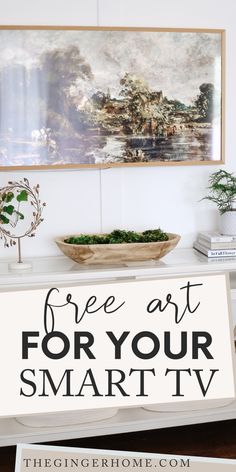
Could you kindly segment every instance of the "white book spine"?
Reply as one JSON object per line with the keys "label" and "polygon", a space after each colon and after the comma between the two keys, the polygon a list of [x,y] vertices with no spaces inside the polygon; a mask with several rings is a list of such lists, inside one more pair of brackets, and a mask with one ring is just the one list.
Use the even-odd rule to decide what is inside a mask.
{"label": "white book spine", "polygon": [[205,255],[210,258],[213,257],[235,257],[236,255],[236,249],[231,250],[229,249],[211,250],[206,248],[200,244],[196,242],[194,244],[194,248],[201,252]]}
{"label": "white book spine", "polygon": [[218,235],[214,235],[210,233],[199,232],[201,233],[198,233],[198,237],[203,239],[207,241],[207,242],[211,242],[213,243],[218,242],[220,243],[227,242],[225,243],[230,242],[236,241],[236,235],[234,236]]}
{"label": "white book spine", "polygon": [[203,237],[198,237],[196,242],[199,244],[200,244],[207,249],[214,250],[231,250],[236,249],[236,241],[228,242],[211,242],[207,240],[202,238]]}

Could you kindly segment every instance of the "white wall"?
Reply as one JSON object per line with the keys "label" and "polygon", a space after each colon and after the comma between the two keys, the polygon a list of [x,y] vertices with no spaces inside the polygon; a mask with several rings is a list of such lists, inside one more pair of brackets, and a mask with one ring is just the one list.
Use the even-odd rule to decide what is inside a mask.
{"label": "white wall", "polygon": [[[9,179],[19,179],[24,176],[28,177],[32,183],[40,183],[42,199],[48,202],[45,214],[45,221],[38,230],[36,239],[26,239],[22,246],[26,256],[53,255],[59,253],[52,240],[57,236],[75,232],[92,232],[110,230],[117,227],[124,228],[143,229],[160,225],[163,229],[182,234],[181,246],[191,245],[197,231],[217,228],[217,211],[206,202],[199,203],[200,198],[204,195],[209,173],[214,172],[215,166],[196,166],[133,168],[122,168],[102,170],[50,171],[0,173],[0,186],[4,186]],[[194,2],[187,0],[97,0],[43,0],[36,2],[29,0],[0,0],[1,24],[63,25],[138,26],[168,27],[223,28],[227,32],[226,73],[226,166],[228,170],[236,171],[235,117],[236,93],[236,30],[235,26],[236,10],[236,0],[198,0]],[[14,250],[4,249],[0,244],[0,257],[13,256]],[[68,211],[68,194],[70,194],[70,210]]]}

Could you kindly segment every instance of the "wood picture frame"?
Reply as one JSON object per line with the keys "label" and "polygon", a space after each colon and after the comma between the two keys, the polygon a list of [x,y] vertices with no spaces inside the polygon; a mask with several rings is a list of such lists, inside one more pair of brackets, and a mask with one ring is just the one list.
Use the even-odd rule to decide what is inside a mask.
{"label": "wood picture frame", "polygon": [[224,163],[225,87],[225,31],[220,29],[127,28],[118,27],[28,26],[0,26],[0,171],[19,170],[82,168],[104,168],[126,166],[212,165]]}

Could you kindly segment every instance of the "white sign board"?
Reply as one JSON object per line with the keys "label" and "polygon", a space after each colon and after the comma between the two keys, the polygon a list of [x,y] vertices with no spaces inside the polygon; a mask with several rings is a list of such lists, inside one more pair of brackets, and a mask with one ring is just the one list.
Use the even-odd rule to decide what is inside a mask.
{"label": "white sign board", "polygon": [[50,469],[51,472],[56,472],[59,470],[69,470],[74,468],[90,470],[100,470],[104,468],[108,472],[112,472],[119,469],[124,469],[128,472],[130,472],[134,469],[145,470],[153,468],[167,472],[171,472],[174,470],[189,470],[192,472],[199,472],[199,470],[206,472],[235,472],[236,460],[187,456],[145,453],[121,451],[103,450],[77,448],[73,447],[62,447],[34,445],[27,445],[19,444],[17,448],[15,472],[34,472],[42,467],[42,470]]}
{"label": "white sign board", "polygon": [[190,402],[208,403],[213,406],[215,401],[235,398],[233,363],[233,335],[230,323],[226,274],[204,275],[153,280],[120,282],[12,291],[0,292],[1,314],[0,349],[1,353],[1,367],[0,416],[7,416],[73,410],[158,404],[163,405]]}

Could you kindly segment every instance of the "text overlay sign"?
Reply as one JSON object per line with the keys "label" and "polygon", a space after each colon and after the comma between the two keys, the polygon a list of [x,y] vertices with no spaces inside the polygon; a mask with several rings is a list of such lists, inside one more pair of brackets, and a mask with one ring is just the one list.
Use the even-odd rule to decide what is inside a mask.
{"label": "text overlay sign", "polygon": [[200,402],[235,398],[234,384],[232,336],[229,315],[227,280],[225,274],[203,275],[153,280],[119,282],[26,290],[1,292],[1,327],[0,335],[1,367],[0,416],[110,407],[158,404],[171,404],[177,402]]}
{"label": "text overlay sign", "polygon": [[185,456],[178,456],[133,452],[87,449],[63,447],[28,445],[17,445],[17,451],[15,472],[34,472],[41,469],[43,470],[50,469],[51,472],[57,472],[60,470],[86,469],[88,471],[105,469],[108,472],[121,469],[130,472],[136,469],[143,471],[153,468],[167,472],[171,472],[174,470],[197,472],[200,470],[204,472],[235,472],[236,460]]}

